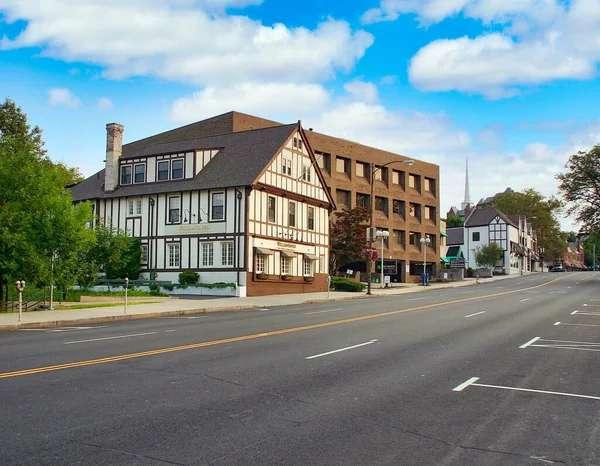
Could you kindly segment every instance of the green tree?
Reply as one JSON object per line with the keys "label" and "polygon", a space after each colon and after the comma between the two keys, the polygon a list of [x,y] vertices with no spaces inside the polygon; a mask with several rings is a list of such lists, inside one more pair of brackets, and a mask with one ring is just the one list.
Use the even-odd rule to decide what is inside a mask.
{"label": "green tree", "polygon": [[584,249],[586,264],[591,267],[595,265],[598,266],[600,265],[599,259],[600,255],[600,233],[592,233],[583,241],[583,245]]}
{"label": "green tree", "polygon": [[366,230],[370,215],[369,209],[359,206],[352,209],[344,209],[332,214],[330,221],[330,273],[335,274],[339,267],[349,262],[365,259],[360,253],[366,244]]}
{"label": "green tree", "polygon": [[493,268],[496,264],[496,262],[502,260],[504,252],[502,248],[499,244],[492,242],[485,246],[481,246],[476,248],[474,257],[476,262],[478,266],[483,267]]}
{"label": "green tree", "polygon": [[556,176],[559,182],[559,189],[569,208],[570,215],[574,217],[575,221],[581,225],[583,230],[590,232],[600,231],[600,145],[596,145],[589,152],[581,151],[576,154],[571,155],[565,166],[567,171]]}
{"label": "green tree", "polygon": [[454,215],[450,215],[446,220],[446,228],[452,228],[461,227],[464,225],[464,221],[465,220],[460,217]]}
{"label": "green tree", "polygon": [[123,278],[138,279],[141,271],[141,244],[139,238],[131,237],[127,235],[125,231],[110,226],[105,226],[99,223],[96,227],[96,241],[90,255],[91,258],[97,266],[99,270],[103,270],[108,279]]}
{"label": "green tree", "polygon": [[543,257],[546,261],[560,258],[567,249],[561,234],[558,217],[562,210],[562,202],[554,197],[547,198],[533,189],[527,189],[521,192],[505,192],[497,194],[493,200],[493,206],[502,212],[509,215],[523,215],[531,222],[533,229],[536,233],[539,246],[543,249]]}

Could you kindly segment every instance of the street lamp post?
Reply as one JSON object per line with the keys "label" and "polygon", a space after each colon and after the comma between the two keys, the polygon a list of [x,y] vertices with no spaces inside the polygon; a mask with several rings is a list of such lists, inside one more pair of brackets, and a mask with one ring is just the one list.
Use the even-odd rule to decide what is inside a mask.
{"label": "street lamp post", "polygon": [[427,246],[431,241],[429,237],[421,237],[420,240],[421,245],[423,246],[424,252],[423,273],[423,286],[427,285],[426,284],[426,256]]}
{"label": "street lamp post", "polygon": [[127,309],[128,287],[129,279],[126,277],[124,280],[124,285],[125,283],[124,290],[125,297],[124,304],[124,314],[127,314]]}
{"label": "street lamp post", "polygon": [[22,319],[22,293],[25,287],[25,281],[16,281],[16,287],[19,293],[19,317],[18,319],[20,323]]}
{"label": "street lamp post", "polygon": [[381,270],[380,274],[381,278],[380,283],[381,284],[380,288],[384,288],[384,270],[383,263],[384,259],[383,255],[384,247],[384,240],[385,238],[389,238],[390,235],[388,231],[377,231],[376,236],[381,238],[381,255],[380,259],[381,261],[380,266],[381,264]]}
{"label": "street lamp post", "polygon": [[[395,160],[382,165],[374,169],[374,163],[370,163],[370,211],[369,232],[367,240],[371,248],[376,238],[375,237],[374,213],[375,207],[374,186],[375,174],[382,169],[387,166],[394,163],[404,163],[410,165],[414,165],[414,160],[410,159],[404,160]],[[371,279],[372,260],[370,254],[367,259],[367,295],[371,294]]]}

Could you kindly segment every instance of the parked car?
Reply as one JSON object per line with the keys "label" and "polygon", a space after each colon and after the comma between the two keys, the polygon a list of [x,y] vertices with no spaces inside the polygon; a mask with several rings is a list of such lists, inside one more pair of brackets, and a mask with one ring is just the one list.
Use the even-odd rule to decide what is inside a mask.
{"label": "parked car", "polygon": [[555,265],[557,266],[553,266],[548,270],[551,272],[566,272],[566,270],[560,265]]}

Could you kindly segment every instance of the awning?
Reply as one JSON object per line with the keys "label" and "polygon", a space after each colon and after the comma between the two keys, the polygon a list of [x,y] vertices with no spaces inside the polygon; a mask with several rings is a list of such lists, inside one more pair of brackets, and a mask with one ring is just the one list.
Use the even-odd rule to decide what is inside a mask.
{"label": "awning", "polygon": [[446,256],[446,259],[449,261],[453,259],[465,259],[461,256]]}
{"label": "awning", "polygon": [[441,262],[446,263],[450,263],[450,260],[444,257],[440,257]]}
{"label": "awning", "polygon": [[440,235],[444,237],[445,237],[449,236],[445,233],[447,232],[441,231],[440,231]]}
{"label": "awning", "polygon": [[303,253],[303,254],[306,258],[310,260],[317,261],[318,259],[319,258],[315,255],[306,253]]}
{"label": "awning", "polygon": [[274,251],[264,248],[256,247],[256,252],[257,254],[268,255],[274,255]]}
{"label": "awning", "polygon": [[285,257],[292,258],[297,256],[297,254],[293,252],[282,250],[280,251],[279,251],[281,256]]}

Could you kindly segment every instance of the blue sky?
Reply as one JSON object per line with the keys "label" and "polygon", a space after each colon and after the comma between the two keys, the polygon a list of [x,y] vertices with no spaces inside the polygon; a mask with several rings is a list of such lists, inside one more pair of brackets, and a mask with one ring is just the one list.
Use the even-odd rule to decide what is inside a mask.
{"label": "blue sky", "polygon": [[[441,214],[463,201],[465,157],[469,158],[473,202],[510,187],[516,190],[535,188],[547,196],[556,194],[555,174],[562,170],[569,155],[599,143],[600,125],[596,108],[600,54],[600,7],[598,0],[421,0],[305,1],[300,4],[270,0],[55,0],[30,2],[0,0],[0,98],[12,97],[43,130],[49,155],[90,175],[103,168],[106,122],[124,123],[126,142],[231,110],[241,111],[284,122],[303,121],[303,126],[441,165]],[[562,226],[572,228],[569,219]]]}

